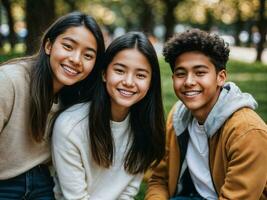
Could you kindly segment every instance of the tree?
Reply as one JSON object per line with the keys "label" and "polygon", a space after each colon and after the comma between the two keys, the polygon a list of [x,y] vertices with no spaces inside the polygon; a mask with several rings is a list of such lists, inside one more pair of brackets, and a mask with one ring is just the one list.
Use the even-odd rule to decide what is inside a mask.
{"label": "tree", "polygon": [[176,8],[179,3],[183,2],[183,0],[161,0],[165,7],[165,13],[163,17],[163,22],[166,30],[165,35],[165,40],[166,40],[173,35],[174,31],[174,28],[176,24],[177,19],[176,21],[175,10]]}
{"label": "tree", "polygon": [[3,6],[5,8],[7,15],[9,30],[9,34],[8,39],[10,43],[11,47],[11,49],[13,49],[16,43],[16,34],[14,28],[14,19],[12,15],[11,5],[12,5],[10,0],[2,0]]}
{"label": "tree", "polygon": [[241,42],[240,41],[239,36],[241,32],[244,27],[243,26],[242,16],[242,12],[239,7],[239,1],[235,1],[234,4],[235,4],[236,12],[236,19],[234,23],[235,25],[235,34],[234,36],[235,40],[235,44],[236,46],[240,46]]}
{"label": "tree", "polygon": [[39,50],[39,44],[40,38],[43,33],[45,30],[52,22],[55,18],[55,1],[53,0],[26,0],[26,22],[27,26],[28,34],[26,38],[26,54],[30,54],[34,53],[38,48]]}
{"label": "tree", "polygon": [[266,28],[267,20],[265,16],[265,0],[259,0],[259,15],[258,22],[257,24],[260,35],[260,40],[257,44],[256,50],[257,48],[257,54],[256,61],[261,61],[262,54],[264,49],[264,45],[266,41],[266,33],[267,29]]}
{"label": "tree", "polygon": [[150,34],[153,34],[153,30],[155,23],[154,19],[155,19],[152,6],[147,0],[141,0],[141,4],[140,8],[143,8],[141,9],[140,18],[140,26],[143,31]]}

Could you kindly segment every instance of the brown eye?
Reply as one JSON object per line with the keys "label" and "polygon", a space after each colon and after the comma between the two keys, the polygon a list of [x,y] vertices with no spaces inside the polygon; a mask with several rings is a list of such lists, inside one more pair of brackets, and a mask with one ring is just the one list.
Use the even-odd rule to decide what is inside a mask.
{"label": "brown eye", "polygon": [[202,76],[206,74],[206,72],[204,71],[200,71],[196,72],[197,77],[198,76]]}
{"label": "brown eye", "polygon": [[72,46],[68,44],[64,43],[62,44],[63,46],[66,50],[72,50]]}
{"label": "brown eye", "polygon": [[140,79],[145,79],[147,76],[144,74],[137,74],[137,77]]}
{"label": "brown eye", "polygon": [[84,55],[85,59],[90,60],[94,58],[94,56],[90,54],[86,54]]}
{"label": "brown eye", "polygon": [[186,73],[181,71],[177,71],[174,73],[176,77],[181,78],[186,76]]}
{"label": "brown eye", "polygon": [[118,74],[123,74],[125,72],[121,69],[117,69],[119,68],[115,69],[115,72]]}

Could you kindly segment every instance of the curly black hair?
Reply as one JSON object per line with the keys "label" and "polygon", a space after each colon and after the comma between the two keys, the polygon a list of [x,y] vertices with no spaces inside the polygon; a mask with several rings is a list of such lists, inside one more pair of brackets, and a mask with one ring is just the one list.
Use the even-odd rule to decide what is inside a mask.
{"label": "curly black hair", "polygon": [[174,34],[165,44],[163,50],[163,56],[165,57],[165,61],[169,63],[172,70],[174,70],[176,58],[180,55],[186,52],[196,51],[200,52],[209,57],[211,61],[215,67],[217,72],[221,70],[226,68],[226,64],[228,60],[230,51],[228,43],[224,42],[224,40],[217,35],[206,32],[199,29],[191,29],[184,32],[178,34]]}

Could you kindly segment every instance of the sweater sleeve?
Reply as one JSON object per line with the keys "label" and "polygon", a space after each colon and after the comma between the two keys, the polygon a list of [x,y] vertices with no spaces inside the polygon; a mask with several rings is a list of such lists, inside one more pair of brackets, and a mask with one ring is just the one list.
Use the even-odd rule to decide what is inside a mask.
{"label": "sweater sleeve", "polygon": [[225,179],[224,184],[221,188],[219,195],[219,200],[233,199],[238,200],[244,200],[242,199],[251,200],[260,199],[266,185],[267,177],[267,153],[266,149],[267,145],[267,132],[262,130],[257,130],[253,129],[255,130],[251,130],[237,138],[235,140],[232,144],[229,144],[228,151],[228,156],[230,160]]}
{"label": "sweater sleeve", "polygon": [[72,131],[72,128],[67,128],[71,126],[71,122],[69,125],[67,120],[64,120],[64,117],[59,117],[56,122],[53,130],[52,145],[52,157],[58,180],[59,186],[54,187],[60,189],[65,199],[80,200],[87,200],[90,198],[87,189],[86,175],[81,156],[79,149],[79,145],[72,141],[68,134]]}
{"label": "sweater sleeve", "polygon": [[13,85],[11,80],[5,75],[3,71],[0,71],[0,135],[5,126],[8,122],[10,115],[12,111],[14,100],[15,97]]}
{"label": "sweater sleeve", "polygon": [[138,174],[138,176],[137,174],[124,190],[121,194],[119,198],[121,200],[134,200],[134,198],[137,194],[139,190],[140,185],[143,177],[143,174]]}

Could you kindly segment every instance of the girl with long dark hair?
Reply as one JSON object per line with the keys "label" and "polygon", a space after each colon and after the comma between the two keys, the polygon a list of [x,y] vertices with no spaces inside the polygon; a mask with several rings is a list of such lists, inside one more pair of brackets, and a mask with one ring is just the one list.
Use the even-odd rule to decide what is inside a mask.
{"label": "girl with long dark hair", "polygon": [[33,56],[15,59],[3,64],[0,68],[0,182],[0,199],[38,199],[47,200],[54,199],[53,190],[54,184],[48,169],[49,161],[51,164],[50,143],[48,131],[49,124],[53,111],[61,107],[62,108],[84,100],[85,93],[89,99],[93,85],[96,71],[104,51],[104,40],[100,29],[95,20],[91,17],[79,12],[73,12],[58,19],[50,26],[44,34],[39,52]]}

